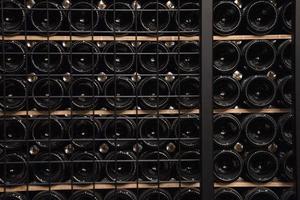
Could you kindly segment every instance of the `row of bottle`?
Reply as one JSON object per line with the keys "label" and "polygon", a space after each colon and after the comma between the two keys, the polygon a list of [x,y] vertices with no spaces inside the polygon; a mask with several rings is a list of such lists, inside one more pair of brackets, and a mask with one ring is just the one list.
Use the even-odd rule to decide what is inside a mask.
{"label": "row of bottle", "polygon": [[[176,180],[195,181],[200,180],[200,173],[201,159],[199,151],[182,151],[174,155],[170,155],[167,151],[146,151],[140,154],[135,153],[132,151],[111,151],[104,156],[103,154],[90,151],[75,151],[69,154],[53,152],[40,152],[35,155],[25,155],[21,153],[7,153],[1,156],[0,163],[0,179],[2,183],[9,184],[18,184],[34,182],[49,183],[60,183],[70,180],[81,183],[104,182],[123,182],[137,180],[149,181],[153,182],[160,181],[169,181]],[[215,151],[214,158],[214,173],[216,181],[227,182],[232,182],[240,178],[254,182],[267,182],[272,181],[275,177],[285,181],[294,179],[295,169],[295,157],[293,151],[281,152],[274,153],[264,150],[252,149],[251,151],[242,153],[232,150],[223,150]]]}
{"label": "row of bottle", "polygon": [[[1,29],[6,34],[12,34],[24,31],[48,35],[52,35],[58,33],[70,33],[74,32],[82,34],[95,35],[99,33],[118,34],[122,33],[127,34],[139,32],[149,34],[155,34],[170,33],[199,34],[200,30],[200,6],[198,1],[190,1],[182,3],[178,5],[177,1],[134,1],[130,3],[121,1],[110,3],[101,0],[92,2],[80,1],[75,2],[54,0],[37,2],[33,1],[29,1],[27,7],[17,0],[5,0],[2,5],[4,9],[3,18],[5,22]],[[292,32],[292,19],[293,5],[291,1],[284,2],[281,6],[270,0],[257,1],[244,1],[238,4],[232,1],[221,0],[215,3],[213,8],[214,14],[214,32],[224,35],[233,34],[243,26],[247,28],[247,32],[255,34],[266,34],[277,28],[281,31],[288,32]]]}
{"label": "row of bottle", "polygon": [[[22,73],[30,71],[34,71],[38,73],[62,73],[70,71],[73,73],[97,73],[101,72],[116,73],[130,73],[134,72],[145,73],[162,73],[168,71],[175,73],[200,73],[199,55],[200,55],[198,42],[180,42],[176,44],[173,42],[145,42],[141,43],[135,42],[130,43],[126,42],[110,42],[106,43],[80,42],[75,42],[71,43],[65,42],[61,44],[53,41],[45,41],[34,43],[28,43],[27,46],[19,42],[14,41],[10,42],[6,41],[1,43],[0,71],[7,73]],[[251,72],[262,72],[267,70],[275,65],[279,65],[285,72],[293,70],[291,52],[292,47],[291,40],[277,41],[273,42],[268,40],[251,40],[253,41],[238,43],[239,42],[223,41],[215,42],[213,49],[214,51],[213,67],[218,71],[224,73],[232,72],[240,65],[245,65],[247,70]],[[34,67],[26,67],[31,65]]]}

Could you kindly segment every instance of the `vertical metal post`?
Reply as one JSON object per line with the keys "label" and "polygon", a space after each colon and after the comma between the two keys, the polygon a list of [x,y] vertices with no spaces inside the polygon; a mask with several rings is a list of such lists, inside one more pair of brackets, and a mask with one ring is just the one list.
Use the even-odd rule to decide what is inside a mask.
{"label": "vertical metal post", "polygon": [[201,27],[200,38],[201,78],[201,121],[202,125],[201,132],[202,137],[201,138],[202,143],[201,146],[201,195],[203,200],[213,200],[214,198],[213,158],[213,141],[212,143],[213,132],[212,119],[213,111],[212,94],[213,90],[212,84],[213,80],[212,65],[213,53],[212,49],[213,31],[212,33],[213,23],[213,1],[209,0],[201,0]]}

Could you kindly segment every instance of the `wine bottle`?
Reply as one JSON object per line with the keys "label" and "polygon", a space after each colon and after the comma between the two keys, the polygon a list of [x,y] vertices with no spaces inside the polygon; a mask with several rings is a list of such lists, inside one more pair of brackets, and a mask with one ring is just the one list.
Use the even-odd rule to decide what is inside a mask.
{"label": "wine bottle", "polygon": [[107,176],[109,180],[118,182],[127,181],[133,180],[136,176],[137,167],[136,164],[136,157],[133,152],[127,151],[113,151],[108,154],[105,158],[105,166],[106,176]]}
{"label": "wine bottle", "polygon": [[71,5],[71,6],[68,10],[67,17],[68,15],[68,20],[71,28],[77,33],[84,34],[90,34],[96,31],[98,25],[100,20],[100,15],[99,10],[95,5],[90,2],[84,1],[79,1]]}
{"label": "wine bottle", "polygon": [[277,51],[275,47],[271,41],[265,40],[252,40],[245,45],[243,46],[242,51],[247,67],[256,73],[259,72],[265,71],[271,68],[274,64],[276,60]]}
{"label": "wine bottle", "polygon": [[214,78],[213,85],[213,100],[215,105],[219,107],[230,107],[235,106],[238,102],[239,98],[240,100],[241,87],[240,83],[235,79],[229,76],[218,76]]}
{"label": "wine bottle", "polygon": [[110,145],[116,148],[121,149],[129,147],[133,142],[133,139],[135,139],[136,129],[136,125],[135,121],[130,119],[126,116],[121,116],[122,118],[113,119],[109,119],[104,122],[103,129],[103,133],[105,138]]}
{"label": "wine bottle", "polygon": [[62,69],[60,69],[63,63],[64,59],[64,50],[61,45],[53,41],[44,41],[42,42],[37,43],[32,47],[31,54],[31,61],[34,67],[40,72],[46,73],[50,73],[61,70]]}
{"label": "wine bottle", "polygon": [[86,117],[82,117],[78,119],[73,119],[69,122],[69,126],[68,131],[69,137],[74,145],[79,148],[90,149],[97,143],[96,139],[100,138],[101,136],[101,123],[97,119]]}
{"label": "wine bottle", "polygon": [[200,144],[200,139],[201,125],[199,116],[192,114],[188,114],[186,115],[182,115],[174,120],[172,126],[172,131],[175,135],[177,137],[177,141],[184,147],[189,148],[194,148],[199,146]]}
{"label": "wine bottle", "polygon": [[243,200],[243,198],[240,193],[236,190],[232,188],[219,188],[221,189],[217,189],[215,193],[215,198],[213,199],[218,200],[222,200],[226,199],[235,200]]}
{"label": "wine bottle", "polygon": [[241,51],[239,47],[236,43],[228,41],[220,41],[213,44],[213,65],[214,69],[222,73],[226,73],[231,72],[236,69],[239,63],[240,63],[241,55]]}
{"label": "wine bottle", "polygon": [[286,189],[288,190],[284,190],[281,195],[281,198],[279,199],[284,200],[296,200],[296,192],[292,189]]}
{"label": "wine bottle", "polygon": [[200,190],[201,189],[193,188],[187,188],[183,189],[180,189],[175,195],[173,199],[176,200],[189,200],[187,199],[192,200],[201,199]]}
{"label": "wine bottle", "polygon": [[231,182],[237,180],[241,175],[243,168],[243,162],[242,158],[239,153],[236,152],[231,150],[223,150],[215,153],[214,158],[214,174],[216,178],[220,181],[227,182]]}
{"label": "wine bottle", "polygon": [[135,85],[129,78],[125,77],[116,77],[114,76],[105,81],[103,88],[104,88],[104,95],[106,103],[106,104],[109,108],[114,109],[124,110],[129,108],[133,106],[135,94]]}
{"label": "wine bottle", "polygon": [[168,7],[165,5],[159,2],[149,2],[142,5],[142,6],[139,19],[140,20],[141,28],[149,34],[160,34],[167,30],[170,24],[171,20],[171,14]]}
{"label": "wine bottle", "polygon": [[242,123],[242,128],[247,140],[247,142],[256,147],[261,147],[266,146],[272,143],[275,139],[277,135],[277,126],[276,122],[273,117],[267,114],[251,114],[247,116],[246,116]]}
{"label": "wine bottle", "polygon": [[0,97],[1,95],[0,102],[0,108],[4,110],[15,111],[22,109],[25,105],[27,92],[27,88],[25,84],[22,79],[8,78],[4,78],[0,80]]}
{"label": "wine bottle", "polygon": [[152,76],[154,77],[148,77],[141,80],[137,86],[138,94],[140,97],[140,102],[142,107],[145,108],[149,108],[153,109],[162,108],[167,105],[168,101],[169,101],[169,97],[171,93],[171,89],[170,85],[167,81],[160,77],[156,77]]}
{"label": "wine bottle", "polygon": [[240,26],[242,19],[242,12],[239,6],[234,2],[221,0],[214,4],[213,9],[214,15],[213,24],[214,32],[221,35],[227,35],[234,34],[240,27]]}
{"label": "wine bottle", "polygon": [[66,200],[66,199],[63,195],[56,191],[49,190],[47,191],[42,191],[34,195],[35,196],[31,199],[34,200],[43,200],[47,199],[56,200]]}
{"label": "wine bottle", "polygon": [[147,116],[141,119],[138,124],[138,132],[140,137],[145,145],[150,148],[156,149],[159,147],[163,147],[166,143],[170,135],[170,123],[167,119],[162,116],[152,115],[147,115]]}
{"label": "wine bottle", "polygon": [[293,16],[295,16],[294,13],[294,5],[292,1],[286,1],[288,2],[284,2],[282,6],[279,9],[279,19],[281,23],[282,26],[283,24],[283,31],[284,29],[287,33],[291,33],[293,28]]}
{"label": "wine bottle", "polygon": [[169,63],[169,57],[170,52],[166,46],[159,42],[145,42],[139,47],[138,52],[139,52],[138,56],[140,64],[142,68],[145,72],[154,73],[161,72],[165,71]]}
{"label": "wine bottle", "polygon": [[22,147],[24,147],[26,140],[28,137],[28,133],[27,124],[25,120],[21,118],[17,117],[13,117],[11,118],[2,118],[0,122],[0,128],[1,132],[0,137],[1,143],[0,141],[0,146],[8,150],[13,150],[22,149]]}
{"label": "wine bottle", "polygon": [[294,81],[292,75],[288,75],[278,80],[278,86],[279,92],[283,101],[282,100],[283,105],[288,106],[288,107],[292,106],[293,102],[294,86]]}
{"label": "wine bottle", "polygon": [[244,94],[245,98],[245,103],[250,106],[259,107],[265,107],[271,104],[274,100],[276,96],[277,87],[274,81],[275,80],[272,80],[266,76],[262,75],[253,75],[255,76],[250,76],[243,81],[242,84],[242,90]]}
{"label": "wine bottle", "polygon": [[148,189],[143,192],[142,193],[139,197],[139,200],[151,200],[155,199],[164,200],[172,200],[172,198],[170,194],[167,190],[158,188],[159,189]]}
{"label": "wine bottle", "polygon": [[84,42],[78,42],[72,43],[69,50],[68,61],[70,65],[75,72],[82,73],[95,73],[96,68],[100,59],[100,52],[98,48],[94,43],[90,42],[82,41]]}
{"label": "wine bottle", "polygon": [[16,34],[22,32],[24,27],[26,16],[25,6],[23,5],[23,1],[13,0],[3,0],[0,5],[0,18],[1,22],[0,31],[5,34],[9,35]]}
{"label": "wine bottle", "polygon": [[49,78],[44,78],[40,79],[35,82],[34,83],[32,87],[31,94],[34,101],[35,105],[42,109],[46,109],[53,110],[57,109],[62,106],[64,98],[66,87],[63,81],[59,79]]}
{"label": "wine bottle", "polygon": [[289,151],[285,153],[283,151],[280,156],[280,170],[281,178],[285,180],[291,181],[295,180],[296,166],[296,158],[292,150]]}
{"label": "wine bottle", "polygon": [[241,134],[241,124],[238,118],[231,114],[216,114],[218,115],[214,115],[213,122],[214,143],[220,146],[225,147],[233,146],[240,138]]}
{"label": "wine bottle", "polygon": [[76,108],[85,109],[91,109],[95,108],[98,104],[99,100],[99,98],[102,92],[102,88],[100,84],[99,84],[97,80],[88,78],[78,78],[72,82],[69,88],[69,96],[71,97],[72,103]]}
{"label": "wine bottle", "polygon": [[65,142],[61,140],[65,139],[66,125],[65,121],[61,120],[56,117],[50,117],[48,118],[38,118],[34,120],[31,126],[31,129],[32,137],[39,147],[46,149],[57,149],[57,148],[62,146]]}
{"label": "wine bottle", "polygon": [[275,27],[277,23],[278,15],[278,11],[275,4],[271,1],[267,0],[260,0],[258,1],[249,1],[249,2],[244,8],[244,16],[247,26],[247,28],[251,33],[260,35],[262,34],[266,34],[272,31]]}
{"label": "wine bottle", "polygon": [[245,196],[244,200],[258,200],[262,199],[275,200],[279,200],[279,198],[277,194],[275,192],[268,188],[255,188],[253,189],[248,191]]}
{"label": "wine bottle", "polygon": [[28,182],[28,166],[24,155],[20,153],[7,153],[0,158],[0,183],[7,185],[14,184],[22,184],[26,183],[27,180]]}
{"label": "wine bottle", "polygon": [[278,127],[280,135],[280,139],[284,142],[284,145],[292,146],[294,142],[294,121],[294,116],[292,113],[288,113],[286,114],[281,116],[278,120]]}
{"label": "wine bottle", "polygon": [[1,50],[0,57],[0,71],[3,73],[14,73],[22,71],[24,71],[24,67],[26,62],[26,54],[27,48],[21,43],[16,41],[12,41],[6,42],[8,41],[2,41],[0,44],[0,52]]}
{"label": "wine bottle", "polygon": [[201,165],[200,156],[200,152],[196,151],[186,151],[182,153],[179,153],[175,156],[177,161],[176,164],[176,171],[179,178],[179,180],[194,181],[200,180],[200,171]]}
{"label": "wine bottle", "polygon": [[277,174],[279,166],[277,157],[273,154],[270,152],[262,150],[257,150],[255,151],[250,153],[246,156],[245,165],[246,174],[246,178],[256,182],[267,182],[272,180]]}
{"label": "wine bottle", "polygon": [[104,48],[103,50],[104,60],[105,65],[108,69],[110,72],[123,73],[128,72],[133,70],[133,67],[135,59],[135,53],[133,48],[129,43],[121,42],[109,42]]}
{"label": "wine bottle", "polygon": [[43,34],[52,35],[56,34],[57,31],[60,31],[64,18],[63,7],[55,1],[53,0],[50,1],[48,0],[47,1],[43,1],[37,2],[32,6],[30,16],[31,22],[36,30]]}
{"label": "wine bottle", "polygon": [[27,197],[24,195],[18,192],[5,192],[1,194],[0,197],[1,200],[27,200]]}
{"label": "wine bottle", "polygon": [[90,190],[79,190],[81,191],[76,191],[72,193],[72,194],[69,198],[69,200],[83,200],[81,199],[88,200],[103,200],[102,195],[98,192]]}
{"label": "wine bottle", "polygon": [[172,92],[176,97],[178,104],[184,107],[189,108],[198,108],[200,104],[200,95],[199,91],[201,91],[200,82],[199,78],[197,77],[178,77],[178,78],[173,84],[172,88]]}
{"label": "wine bottle", "polygon": [[178,28],[184,33],[194,32],[198,33],[200,30],[200,7],[199,3],[193,2],[186,2],[181,4],[179,8],[177,8],[177,11],[175,16],[175,20]]}
{"label": "wine bottle", "polygon": [[280,44],[278,48],[278,55],[280,63],[280,66],[284,69],[282,70],[287,70],[291,71],[293,69],[292,64],[292,44],[291,40],[286,40]]}
{"label": "wine bottle", "polygon": [[128,190],[122,189],[115,189],[110,191],[105,195],[104,200],[113,200],[120,199],[133,200],[137,200],[136,195],[132,192]]}
{"label": "wine bottle", "polygon": [[200,53],[200,48],[199,43],[195,42],[180,42],[174,47],[173,52],[173,57],[174,61],[178,68],[177,70],[178,72],[178,70],[186,73],[199,72],[200,66],[200,61],[199,57]]}
{"label": "wine bottle", "polygon": [[106,7],[105,9],[104,16],[104,20],[105,24],[109,31],[116,33],[126,33],[132,29],[135,22],[135,13],[132,8],[128,3],[120,2],[114,2]]}
{"label": "wine bottle", "polygon": [[142,176],[143,180],[152,181],[159,181],[157,180],[164,181],[168,181],[171,177],[171,173],[173,166],[169,159],[171,159],[169,154],[165,152],[161,151],[145,151],[140,157],[140,172]]}
{"label": "wine bottle", "polygon": [[71,163],[71,170],[72,180],[76,182],[82,183],[89,182],[93,182],[98,181],[103,174],[102,173],[102,159],[100,155],[96,153],[88,152],[85,151],[83,152],[78,151],[74,153],[73,154],[70,159]]}
{"label": "wine bottle", "polygon": [[59,183],[63,181],[66,177],[67,167],[65,161],[65,157],[62,155],[58,153],[41,153],[37,155],[36,155],[33,160],[35,162],[31,164],[31,170],[33,174],[35,180],[42,183]]}

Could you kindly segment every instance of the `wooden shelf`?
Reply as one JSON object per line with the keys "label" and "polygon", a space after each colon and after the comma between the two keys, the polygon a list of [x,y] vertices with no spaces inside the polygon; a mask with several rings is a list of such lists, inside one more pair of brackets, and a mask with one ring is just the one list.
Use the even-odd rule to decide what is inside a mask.
{"label": "wooden shelf", "polygon": [[[59,116],[82,115],[97,115],[101,116],[110,115],[144,115],[153,114],[151,115],[160,114],[164,115],[187,114],[198,114],[200,113],[199,109],[184,109],[180,110],[174,109],[163,109],[158,111],[156,110],[127,110],[117,111],[97,110],[93,110],[81,111],[75,110],[71,111],[69,110],[45,111],[28,111],[6,112],[0,112],[0,116],[40,116],[55,115]],[[214,113],[232,113],[236,114],[251,113],[286,113],[291,111],[291,109],[285,108],[267,108],[265,109],[216,109],[215,108]]]}
{"label": "wooden shelf", "polygon": [[[115,36],[117,37],[111,36],[65,36],[67,35],[61,36],[48,36],[26,35],[28,36],[20,35],[14,36],[4,36],[3,35],[1,39],[5,40],[24,41],[24,40],[29,41],[43,41],[47,40],[56,41],[108,41],[162,41],[199,41],[201,36]],[[272,35],[265,35],[261,36],[253,35],[241,35],[219,36],[213,36],[213,40],[242,40],[265,39],[273,40],[278,39],[291,39],[291,35],[287,34],[274,34]]]}
{"label": "wooden shelf", "polygon": [[[181,183],[177,182],[166,182],[158,184],[159,183],[144,183],[131,182],[127,183],[118,184],[104,183],[98,183],[85,185],[81,185],[68,183],[48,186],[49,185],[24,185],[12,187],[0,187],[0,192],[16,192],[33,191],[56,190],[78,190],[99,189],[97,190],[106,189],[116,189],[114,188],[123,189],[135,189],[140,188],[138,189],[157,188],[181,188],[179,187],[186,188],[191,188],[200,187],[199,182],[192,182],[188,183],[184,182]],[[232,183],[215,183],[214,186],[217,187],[293,187],[295,183],[287,182],[273,181],[271,182],[259,184],[243,181],[237,181]]]}

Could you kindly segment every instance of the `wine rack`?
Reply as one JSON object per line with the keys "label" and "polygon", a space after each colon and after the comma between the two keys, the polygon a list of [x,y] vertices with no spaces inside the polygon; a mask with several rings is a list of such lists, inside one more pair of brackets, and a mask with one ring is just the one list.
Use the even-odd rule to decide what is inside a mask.
{"label": "wine rack", "polygon": [[[254,188],[269,189],[279,196],[295,190],[298,196],[300,189],[298,182],[299,178],[300,155],[295,153],[294,178],[282,178],[280,173],[284,170],[280,166],[273,178],[265,182],[253,181],[246,173],[245,161],[253,150],[263,150],[275,154],[279,158],[279,152],[293,150],[300,145],[300,137],[293,135],[293,145],[287,147],[279,138],[279,129],[275,140],[261,147],[249,144],[245,136],[243,125],[249,115],[267,115],[274,119],[277,127],[279,118],[293,112],[292,134],[298,130],[299,114],[297,77],[299,73],[296,67],[289,71],[279,67],[278,48],[285,41],[292,41],[294,46],[288,54],[294,67],[300,64],[296,55],[294,60],[290,54],[299,50],[299,23],[297,19],[293,21],[294,31],[284,29],[278,16],[277,24],[267,32],[256,32],[247,26],[242,13],[239,28],[230,34],[223,34],[214,30],[216,11],[212,11],[216,2],[233,2],[244,13],[244,1],[218,0],[214,1],[152,0],[141,1],[129,0],[116,0],[112,1],[98,0],[4,0],[0,3],[1,39],[0,120],[0,160],[0,199],[32,199],[37,200],[45,198],[62,199],[75,199],[78,192],[83,192],[77,199],[88,198],[109,200],[119,198],[144,199],[147,192],[154,198],[169,200],[192,199],[214,199],[218,191],[232,188],[244,197]],[[292,84],[295,88],[291,89],[293,104],[287,105],[282,99],[278,91],[273,102],[261,107],[247,104],[242,81],[250,76],[263,75],[276,82],[285,75],[292,75],[295,79]],[[251,71],[245,62],[244,46],[253,41],[269,41],[274,44],[276,51],[276,61],[267,71]],[[241,155],[243,162],[241,172],[236,179],[227,182],[218,180],[214,158],[217,151],[235,151]],[[215,131],[214,116],[226,115],[235,116],[241,125],[241,135],[234,145],[222,146],[214,144]],[[213,44],[222,41],[233,42],[240,50],[239,62],[234,70],[224,73],[214,69],[214,55]],[[226,76],[238,81],[241,86],[239,98],[232,106],[216,106],[213,84],[215,76]],[[110,120],[114,124],[119,120],[134,124],[131,138],[122,138],[121,131],[125,130],[129,131],[128,124],[111,125],[111,135],[106,137],[103,128]],[[57,71],[43,71],[34,66],[33,55],[37,56],[36,60],[47,67],[60,56],[64,57]],[[10,169],[13,177],[14,170],[19,170],[11,165],[26,165],[23,181],[10,182],[7,178]],[[23,68],[14,72],[5,71],[13,56],[24,56]],[[46,83],[33,89],[35,84],[41,80],[48,81],[53,78],[62,84],[62,94],[55,87],[52,92],[51,85]],[[14,85],[7,95],[8,85],[11,79],[21,80],[25,89],[23,94],[19,94],[20,89]],[[59,122],[65,136],[56,138],[50,130],[57,128],[50,120]],[[6,47],[9,42],[16,42],[24,47],[24,53],[16,52]],[[48,160],[34,160],[43,153],[61,157],[62,161]],[[38,130],[41,138],[33,137],[34,125],[38,120],[47,124]],[[81,78],[89,80],[91,84],[85,82],[82,91],[79,86],[72,90],[72,84]],[[51,176],[52,167],[65,171],[56,181]],[[4,105],[17,99],[23,101],[23,105],[12,109]],[[127,80],[134,86],[131,92],[125,87],[126,83],[117,85],[120,79]],[[32,48],[41,43],[49,45],[41,52],[34,52]],[[146,78],[154,80],[146,90],[139,89]],[[194,79],[196,83],[181,88],[185,77]],[[109,175],[109,170],[121,176],[127,173],[130,178],[115,178]],[[60,53],[53,53],[49,46],[52,42],[61,49]],[[55,107],[41,106],[59,98],[60,102]],[[10,160],[4,157],[15,153],[24,160]],[[9,149],[10,140],[22,144],[20,148]],[[78,50],[72,48],[74,44],[88,44],[92,45]],[[9,134],[9,123],[20,122],[11,126],[12,132],[15,127],[19,135]],[[37,178],[39,167],[45,167],[44,178]],[[147,52],[141,52],[143,45],[148,43],[154,46]],[[180,50],[180,45],[191,43],[194,47],[187,50]],[[118,71],[123,62],[130,62],[130,68]],[[145,59],[153,70],[143,68],[141,59]],[[22,21],[12,29],[8,26],[20,17]],[[121,48],[117,50],[117,44],[125,44],[133,52]],[[120,109],[117,105],[123,101],[132,102]],[[80,153],[87,153],[91,157],[73,158]],[[278,13],[285,2],[280,0],[276,6]],[[196,155],[185,158],[181,155],[187,152],[192,152]],[[93,125],[84,129],[85,123],[81,121],[90,121]],[[179,126],[177,132],[188,131],[175,135],[176,119]],[[190,71],[183,68],[194,64],[195,69]],[[300,5],[299,0],[291,0],[296,8]],[[113,153],[119,153],[133,158],[118,157]],[[95,65],[90,71],[81,71],[90,65]],[[162,62],[167,62],[165,69],[158,68]],[[18,130],[20,124],[26,128],[22,139],[22,128]],[[111,85],[106,91],[104,86],[111,79]],[[61,143],[58,148],[52,148],[53,143]],[[81,70],[72,65],[75,59]],[[77,173],[73,169],[79,166],[82,171]],[[142,129],[143,121],[150,124]],[[93,171],[91,176],[87,172],[89,167]],[[179,90],[174,89],[178,79]],[[143,172],[149,163],[149,172]],[[91,102],[88,106],[77,105],[86,103]],[[121,142],[129,143],[122,148]],[[260,58],[253,58],[257,64]],[[185,118],[191,121],[184,124]],[[153,155],[146,155],[154,152],[160,152]],[[183,173],[190,173],[187,178]],[[261,2],[275,3],[267,0]],[[159,85],[160,80],[165,86]],[[13,12],[16,18],[11,18]],[[63,163],[63,169],[58,165]],[[101,170],[95,168],[99,165]],[[285,200],[290,198],[280,197]]]}

